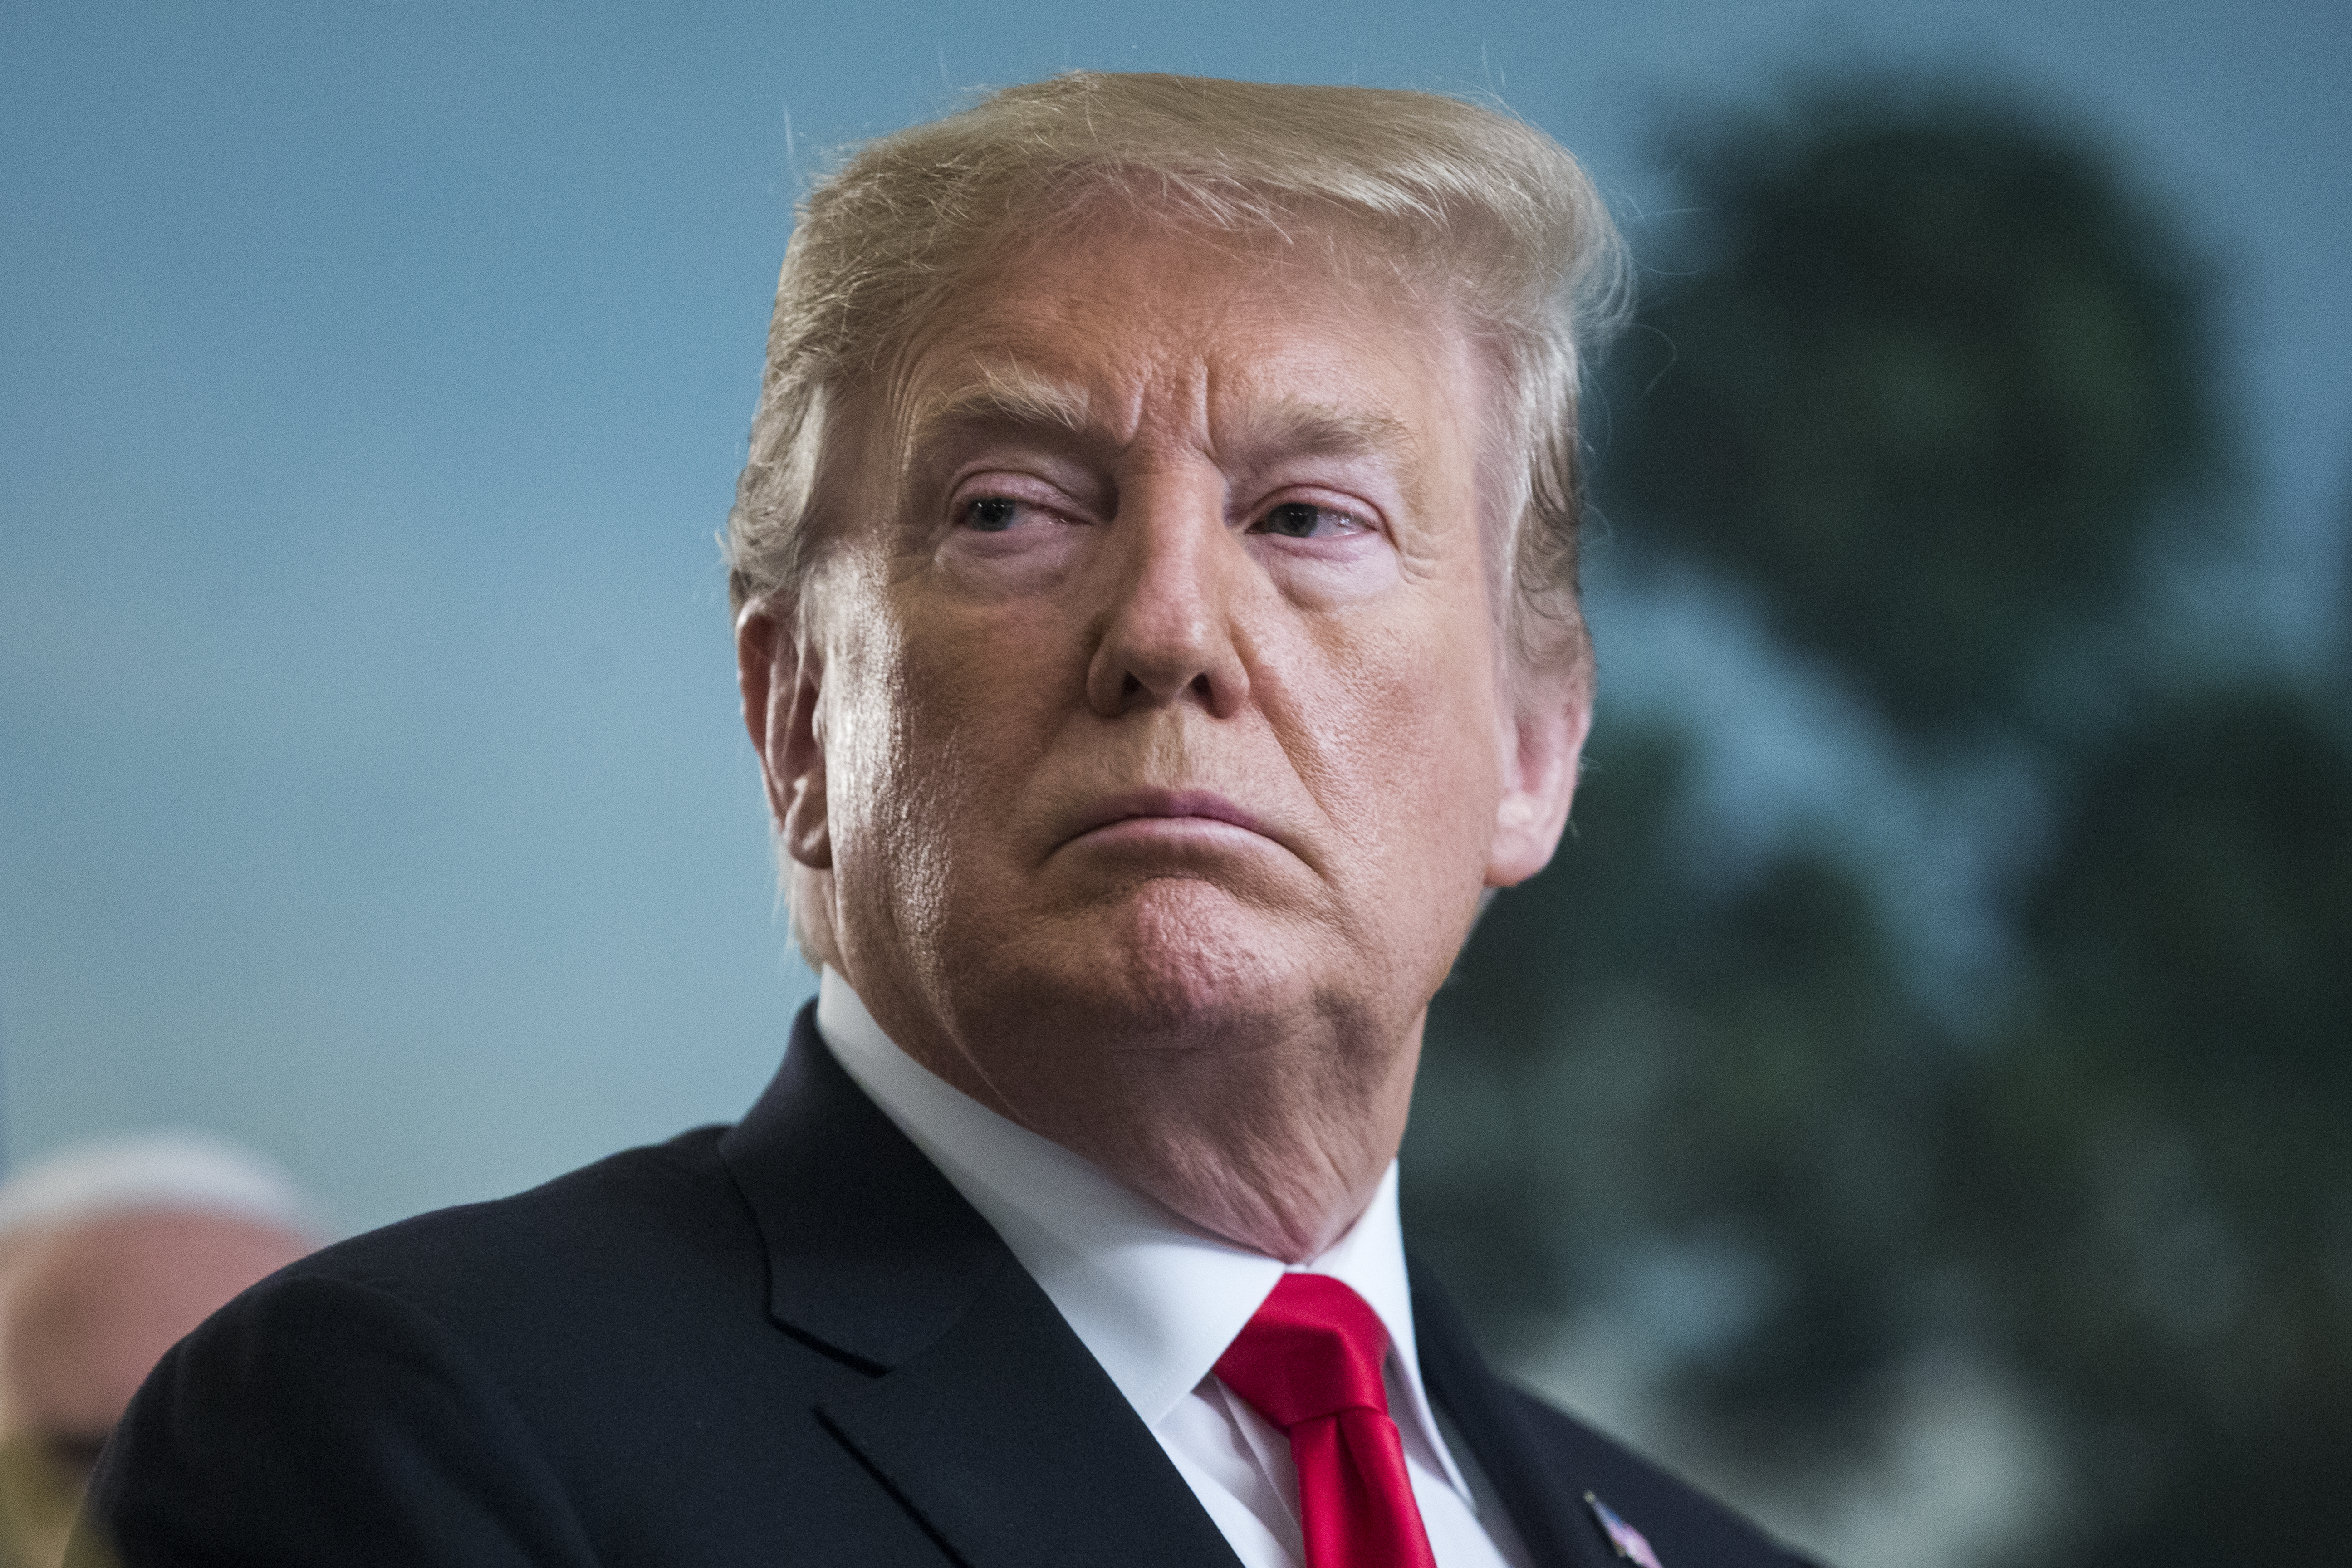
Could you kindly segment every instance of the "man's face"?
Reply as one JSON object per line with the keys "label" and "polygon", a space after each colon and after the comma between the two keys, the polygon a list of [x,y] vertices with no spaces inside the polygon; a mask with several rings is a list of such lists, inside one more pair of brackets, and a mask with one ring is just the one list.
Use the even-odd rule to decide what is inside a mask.
{"label": "man's face", "polygon": [[822,874],[803,884],[850,981],[896,1039],[945,1075],[1037,1127],[1046,1100],[1097,1080],[1113,1095],[1150,1078],[1142,1058],[1251,1049],[1312,1022],[1332,1037],[1392,1040],[1339,1070],[1392,1078],[1463,938],[1484,887],[1519,879],[1543,864],[1567,804],[1528,810],[1516,715],[1507,710],[1481,512],[1487,372],[1448,317],[1384,279],[1335,277],[1306,245],[1288,251],[1118,222],[1008,268],[923,344],[898,405],[855,408],[862,448],[836,453],[847,536],[820,579],[795,679],[787,648],[775,679],[811,693],[794,752],[778,689],[762,746],[789,851]]}

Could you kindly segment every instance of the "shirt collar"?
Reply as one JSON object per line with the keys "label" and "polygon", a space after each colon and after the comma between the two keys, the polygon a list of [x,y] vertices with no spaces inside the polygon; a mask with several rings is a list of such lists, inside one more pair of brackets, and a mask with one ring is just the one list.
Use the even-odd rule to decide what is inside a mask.
{"label": "shirt collar", "polygon": [[[887,1037],[846,982],[828,967],[821,975],[816,1029],[850,1076],[995,1229],[1148,1426],[1155,1427],[1203,1380],[1286,1269],[1282,1262],[1215,1237],[1111,1178],[1087,1160],[990,1110],[922,1067]],[[1330,1248],[1302,1268],[1339,1279],[1363,1297],[1382,1321],[1397,1353],[1391,1364],[1409,1407],[1392,1412],[1400,1423],[1414,1422],[1457,1489],[1467,1491],[1438,1435],[1419,1372],[1392,1161],[1365,1213]]]}

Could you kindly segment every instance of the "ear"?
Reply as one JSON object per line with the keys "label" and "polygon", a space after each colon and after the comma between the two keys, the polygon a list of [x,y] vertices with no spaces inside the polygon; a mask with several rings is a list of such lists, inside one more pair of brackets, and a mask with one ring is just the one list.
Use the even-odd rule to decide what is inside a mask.
{"label": "ear", "polygon": [[1490,889],[1514,886],[1540,871],[1552,857],[1567,823],[1577,781],[1580,754],[1591,721],[1590,666],[1580,661],[1577,668],[1558,675],[1525,678],[1502,739],[1503,782],[1486,880]]}
{"label": "ear", "polygon": [[820,870],[831,868],[824,746],[819,713],[823,662],[803,633],[796,612],[768,595],[749,603],[738,616],[736,637],[744,721],[760,760],[769,804],[786,853],[800,865]]}

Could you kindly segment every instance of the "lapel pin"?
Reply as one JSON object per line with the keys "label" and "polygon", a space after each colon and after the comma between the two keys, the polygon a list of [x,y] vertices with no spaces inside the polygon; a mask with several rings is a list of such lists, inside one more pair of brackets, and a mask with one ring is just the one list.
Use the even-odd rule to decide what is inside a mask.
{"label": "lapel pin", "polygon": [[1593,1493],[1589,1491],[1584,1494],[1584,1500],[1594,1520],[1608,1539],[1619,1559],[1632,1562],[1641,1568],[1663,1568],[1657,1557],[1643,1534],[1622,1520]]}

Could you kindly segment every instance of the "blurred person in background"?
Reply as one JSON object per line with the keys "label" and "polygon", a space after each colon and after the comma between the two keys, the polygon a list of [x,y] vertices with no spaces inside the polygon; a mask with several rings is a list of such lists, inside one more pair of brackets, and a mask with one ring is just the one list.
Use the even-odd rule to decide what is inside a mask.
{"label": "blurred person in background", "polygon": [[92,1466],[141,1382],[171,1345],[247,1286],[311,1251],[319,1241],[295,1190],[278,1171],[231,1145],[187,1134],[162,1134],[89,1143],[69,1150],[0,1184],[0,1568],[58,1568]]}

